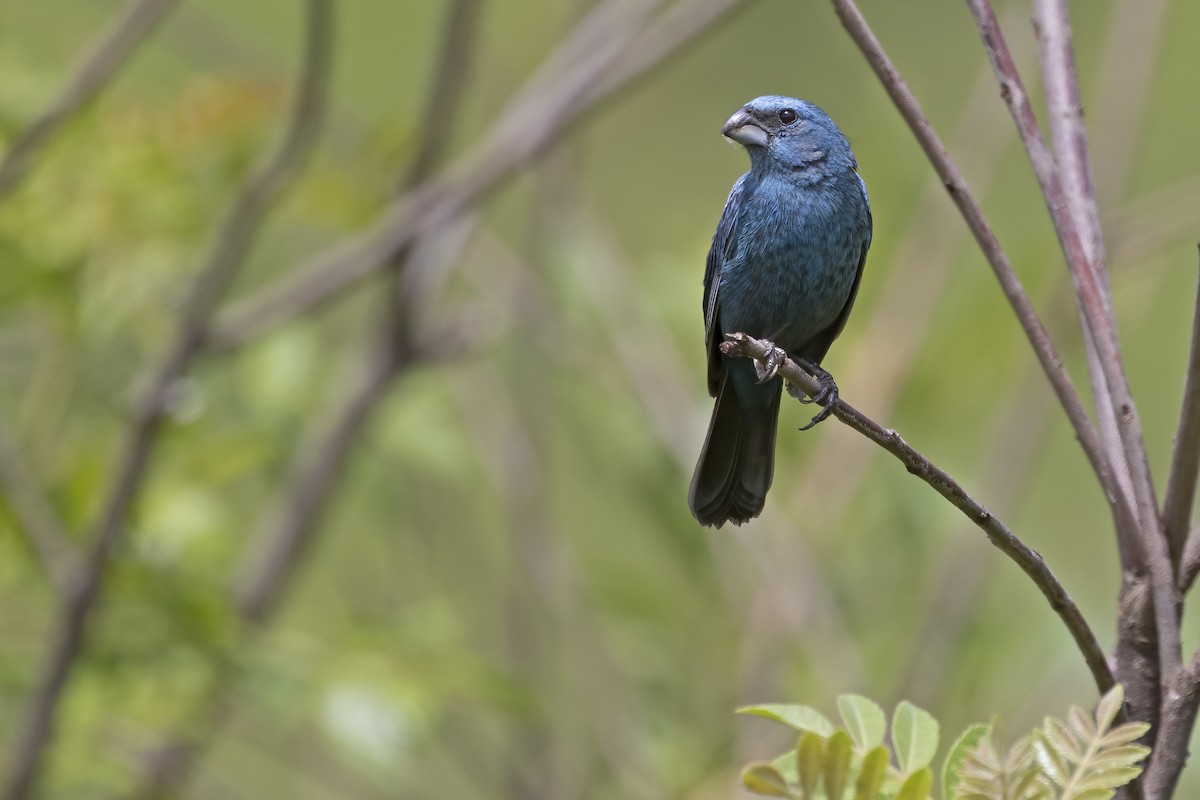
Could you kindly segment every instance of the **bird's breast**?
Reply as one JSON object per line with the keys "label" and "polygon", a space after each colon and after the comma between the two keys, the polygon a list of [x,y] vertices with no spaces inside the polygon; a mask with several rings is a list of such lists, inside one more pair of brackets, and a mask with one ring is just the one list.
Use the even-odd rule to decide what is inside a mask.
{"label": "bird's breast", "polygon": [[861,199],[832,182],[801,188],[791,183],[764,181],[740,212],[736,254],[722,268],[719,301],[723,326],[727,331],[740,330],[754,336],[769,338],[788,351],[797,350],[836,321],[851,294],[868,228],[867,212]]}

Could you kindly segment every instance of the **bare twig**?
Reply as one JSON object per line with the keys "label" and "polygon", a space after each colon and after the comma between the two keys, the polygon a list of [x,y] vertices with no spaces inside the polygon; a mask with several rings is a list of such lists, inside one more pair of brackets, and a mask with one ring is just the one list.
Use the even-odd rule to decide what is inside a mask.
{"label": "bare twig", "polygon": [[[1037,36],[1047,100],[1050,133],[1070,215],[1079,233],[1088,266],[1096,277],[1108,318],[1112,320],[1111,293],[1105,263],[1105,253],[1098,206],[1090,164],[1088,145],[1076,72],[1068,11],[1064,0],[1036,0],[1034,25]],[[1108,454],[1117,486],[1132,507],[1133,501],[1132,479],[1123,456],[1113,401],[1090,329],[1079,310],[1101,443]],[[1126,569],[1135,566],[1138,554],[1130,541],[1137,533],[1132,530],[1119,531],[1121,562]]]}
{"label": "bare twig", "polygon": [[[664,13],[644,25],[628,20],[598,44],[591,44],[594,37],[568,37],[570,42],[583,41],[589,46],[555,54],[546,61],[562,65],[554,74],[520,91],[501,116],[493,134],[441,175],[430,180],[387,207],[367,230],[310,258],[277,283],[236,304],[220,316],[208,344],[215,349],[236,348],[291,319],[309,311],[385,267],[390,256],[427,229],[442,226],[488,194],[521,167],[545,153],[550,144],[589,111],[690,42],[743,0],[682,0],[679,13]],[[704,26],[687,28],[690,38],[678,39],[679,19],[703,20]]]}
{"label": "bare twig", "polygon": [[[930,175],[906,227],[906,234],[893,249],[883,285],[873,293],[877,299],[864,328],[862,317],[857,319],[853,335],[839,340],[835,363],[839,383],[850,388],[870,381],[873,414],[889,419],[917,356],[928,339],[936,318],[934,311],[944,297],[970,231],[955,224],[956,210],[945,207],[945,186],[936,174]],[[792,512],[797,514],[818,495],[829,527],[836,526],[859,493],[878,450],[870,446],[848,447],[837,437],[821,436],[800,480],[792,481]],[[994,124],[985,112],[994,100],[994,79],[988,66],[982,65],[960,110],[949,139],[950,146],[963,154],[959,164],[965,174],[971,174],[974,193],[985,197],[1004,164],[1003,154],[1015,139],[1012,129]],[[1036,57],[1031,46],[1023,59],[1028,64]],[[1012,9],[1014,20],[1026,10],[1015,5]],[[864,170],[864,178],[871,183],[870,170]],[[919,272],[923,279],[914,282],[912,275]],[[1027,397],[1021,405],[1034,401]]]}
{"label": "bare twig", "polygon": [[[1038,129],[1035,115],[988,0],[967,0],[1001,87],[1001,93],[1017,126],[1041,188],[1075,285],[1078,302],[1097,350],[1098,359],[1117,414],[1117,425],[1125,461],[1132,480],[1137,535],[1126,542],[1131,549],[1140,545],[1142,558],[1151,571],[1160,662],[1164,681],[1174,680],[1174,672],[1183,666],[1179,630],[1180,602],[1173,569],[1163,535],[1141,427],[1124,370],[1114,323],[1104,300],[1104,292],[1086,257],[1077,229],[1067,210],[1067,201],[1054,161]],[[1118,530],[1132,530],[1127,521],[1118,519]]]}
{"label": "bare twig", "polygon": [[301,556],[306,550],[319,526],[326,503],[339,478],[345,474],[344,466],[362,428],[390,386],[401,364],[396,361],[391,348],[380,348],[370,363],[360,384],[335,414],[327,430],[319,433],[296,457],[294,473],[281,493],[275,519],[259,538],[265,546],[241,580],[237,601],[239,616],[252,625],[261,628],[277,606]]}
{"label": "bare twig", "polygon": [[853,0],[832,0],[835,9],[848,33],[857,44],[920,144],[959,210],[992,268],[1049,381],[1065,411],[1084,452],[1096,474],[1116,518],[1128,518],[1132,512],[1117,488],[1106,453],[1061,360],[1003,250],[961,175],[916,100],[869,27]]}
{"label": "bare twig", "polygon": [[0,165],[0,202],[7,198],[23,179],[37,153],[70,118],[94,100],[142,42],[150,36],[162,21],[178,4],[180,0],[131,0],[126,10],[117,19],[112,26],[92,47],[75,68],[66,86],[37,119],[16,138]]}
{"label": "bare twig", "polygon": [[1069,13],[1065,0],[1037,0],[1034,4],[1034,25],[1038,40],[1044,85],[1046,92],[1050,134],[1068,211],[1079,234],[1087,263],[1095,274],[1107,310],[1111,315],[1111,293],[1105,268],[1105,253],[1098,205],[1089,155],[1089,149],[1075,64]]}
{"label": "bare twig", "polygon": [[0,428],[0,489],[19,528],[24,534],[55,588],[64,596],[68,593],[71,577],[79,562],[80,553],[34,476],[28,469],[22,455],[18,452],[16,443],[4,428]]}
{"label": "bare twig", "polygon": [[[991,542],[1019,566],[1033,581],[1067,628],[1088,665],[1098,689],[1102,694],[1114,685],[1114,680],[1102,648],[1075,603],[1038,553],[1029,547],[949,476],[926,457],[906,443],[894,430],[885,429],[840,399],[832,408],[833,416],[891,453],[913,474],[932,487],[980,528]],[[762,362],[772,350],[768,344],[741,333],[732,333],[720,347],[724,355],[747,357]],[[821,389],[819,382],[788,358],[777,373],[813,398]]]}
{"label": "bare twig", "polygon": [[1187,538],[1180,571],[1180,591],[1186,594],[1194,583],[1197,576],[1200,572],[1200,526],[1193,529]]}
{"label": "bare twig", "polygon": [[[1197,478],[1200,471],[1200,284],[1198,284],[1197,298],[1194,313],[1191,346],[1179,422],[1175,439],[1163,511],[1163,522],[1167,538],[1171,544],[1173,553],[1180,554],[1184,549],[1197,489]],[[1179,582],[1181,591],[1186,591],[1192,583],[1188,580]]]}
{"label": "bare twig", "polygon": [[149,391],[135,410],[135,417],[116,468],[114,483],[94,533],[88,559],[74,578],[23,726],[20,731],[4,798],[19,800],[30,794],[47,745],[53,736],[53,723],[59,700],[80,653],[89,616],[100,593],[106,561],[124,534],[127,516],[141,488],[158,433],[168,410],[169,398],[199,350],[201,338],[219,298],[243,262],[264,219],[311,153],[323,112],[332,37],[332,0],[308,0],[305,52],[293,113],[280,144],[248,180],[233,204],[186,300],[176,340],[151,378]]}

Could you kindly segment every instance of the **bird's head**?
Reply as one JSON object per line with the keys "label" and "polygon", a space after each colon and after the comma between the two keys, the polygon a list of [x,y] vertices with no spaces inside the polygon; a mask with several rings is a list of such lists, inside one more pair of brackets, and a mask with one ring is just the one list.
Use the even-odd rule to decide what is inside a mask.
{"label": "bird's head", "polygon": [[762,96],[749,102],[730,117],[722,130],[723,136],[746,147],[754,167],[794,170],[809,168],[845,170],[856,165],[848,142],[831,118],[817,106],[800,99],[782,96]]}

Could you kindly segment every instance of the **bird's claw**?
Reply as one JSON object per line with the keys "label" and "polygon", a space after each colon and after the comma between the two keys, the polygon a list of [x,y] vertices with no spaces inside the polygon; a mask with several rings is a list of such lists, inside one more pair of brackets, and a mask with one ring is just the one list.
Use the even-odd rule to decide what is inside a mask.
{"label": "bird's claw", "polygon": [[755,358],[754,363],[759,384],[765,383],[775,378],[781,365],[787,357],[787,353],[782,349],[776,346],[771,341],[765,341],[769,348],[766,358],[761,362]]}
{"label": "bird's claw", "polygon": [[803,431],[808,430],[829,417],[839,398],[838,387],[832,375],[808,359],[802,359],[799,364],[814,376],[820,386],[819,390],[815,396],[806,400],[822,406],[821,410],[816,414],[808,424],[799,429]]}

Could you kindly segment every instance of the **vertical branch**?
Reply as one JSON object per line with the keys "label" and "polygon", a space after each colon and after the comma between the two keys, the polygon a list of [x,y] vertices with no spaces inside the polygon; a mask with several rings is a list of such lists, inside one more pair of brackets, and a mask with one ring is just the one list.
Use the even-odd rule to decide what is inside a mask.
{"label": "vertical branch", "polygon": [[115,74],[128,60],[140,44],[150,36],[162,21],[178,4],[180,0],[131,0],[127,9],[85,55],[61,92],[32,124],[15,139],[0,165],[0,203],[9,196],[22,181],[37,154],[66,122],[98,96]]}
{"label": "vertical branch", "polygon": [[[1100,217],[1092,173],[1082,105],[1076,73],[1068,12],[1065,0],[1036,0],[1034,22],[1047,101],[1050,135],[1066,198],[1067,210],[1079,234],[1087,264],[1096,279],[1110,326],[1113,318]],[[1121,451],[1121,442],[1113,401],[1090,328],[1080,312],[1080,319],[1101,440],[1113,466],[1118,489],[1133,503],[1132,477]],[[1120,537],[1122,566],[1127,569],[1135,565],[1138,554],[1128,545],[1133,532],[1129,530]]]}
{"label": "vertical branch", "polygon": [[[1200,471],[1200,285],[1199,283],[1194,314],[1190,356],[1186,374],[1184,392],[1177,432],[1175,438],[1163,511],[1164,528],[1173,553],[1178,554],[1184,550],[1197,489],[1197,478]],[[1196,572],[1185,560],[1179,569],[1181,577],[1180,589],[1186,593]]]}
{"label": "vertical branch", "polygon": [[150,389],[138,407],[115,471],[114,482],[95,530],[87,559],[74,577],[55,632],[12,757],[12,768],[2,795],[9,800],[19,800],[31,794],[46,749],[52,739],[54,720],[63,691],[81,652],[88,622],[102,588],[104,566],[124,534],[127,518],[145,480],[148,465],[164,420],[170,395],[199,351],[201,339],[217,302],[245,258],[267,214],[311,154],[324,108],[332,37],[332,0],[308,0],[305,53],[292,115],[279,146],[252,175],[235,200],[199,272],[183,308],[176,339],[150,381]]}
{"label": "vertical branch", "polygon": [[1003,250],[961,175],[915,98],[869,27],[853,0],[832,0],[835,10],[848,33],[858,46],[909,126],[959,210],[992,268],[1051,385],[1055,392],[1118,520],[1131,518],[1132,510],[1117,489],[1108,457],[1057,352]]}
{"label": "vertical branch", "polygon": [[[1179,631],[1180,603],[1175,583],[1175,575],[1161,527],[1141,426],[1129,388],[1112,318],[1108,313],[1100,283],[1086,258],[1077,228],[1067,210],[1068,205],[1056,165],[1039,131],[1034,113],[988,0],[967,0],[1001,88],[1001,93],[1017,126],[1045,200],[1075,285],[1078,301],[1093,342],[1114,409],[1125,463],[1132,479],[1137,536],[1128,536],[1131,553],[1136,546],[1151,571],[1160,664],[1163,681],[1171,680],[1183,664]],[[1118,530],[1134,531],[1118,523]]]}

